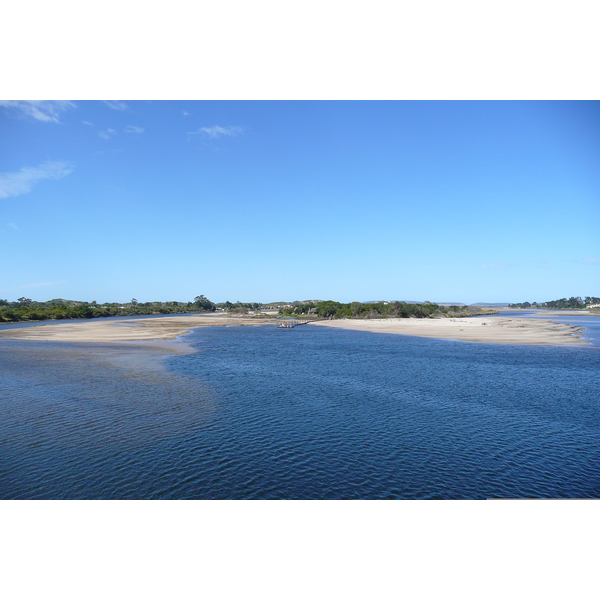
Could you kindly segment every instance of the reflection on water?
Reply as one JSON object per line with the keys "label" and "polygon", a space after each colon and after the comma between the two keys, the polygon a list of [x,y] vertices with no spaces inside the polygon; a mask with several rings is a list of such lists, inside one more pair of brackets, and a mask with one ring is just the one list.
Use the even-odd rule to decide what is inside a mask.
{"label": "reflection on water", "polygon": [[[600,347],[549,347],[489,345],[305,326],[285,331],[274,327],[201,328],[185,337],[195,352],[174,352],[179,344],[66,344],[0,340],[0,498],[401,498],[598,497],[600,493],[600,420],[599,407]],[[588,335],[598,340],[599,320],[586,325]]]}

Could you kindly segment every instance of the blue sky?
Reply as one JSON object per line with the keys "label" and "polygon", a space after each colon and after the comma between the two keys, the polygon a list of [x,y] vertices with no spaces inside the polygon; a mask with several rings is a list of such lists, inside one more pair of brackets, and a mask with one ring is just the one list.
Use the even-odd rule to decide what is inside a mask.
{"label": "blue sky", "polygon": [[32,102],[0,101],[0,242],[4,259],[0,280],[0,298],[67,299],[106,301],[190,300],[200,293],[215,301],[270,301],[320,298],[343,301],[384,299],[473,302],[540,301],[573,295],[600,295],[600,102],[356,101],[116,101]]}

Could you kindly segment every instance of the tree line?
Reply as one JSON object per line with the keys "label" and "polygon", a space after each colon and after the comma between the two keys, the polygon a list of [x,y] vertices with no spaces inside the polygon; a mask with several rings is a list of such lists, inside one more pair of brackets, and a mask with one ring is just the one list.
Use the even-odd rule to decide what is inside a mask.
{"label": "tree line", "polygon": [[466,306],[444,306],[429,302],[417,304],[402,302],[391,302],[363,303],[359,302],[341,303],[330,300],[319,302],[295,303],[290,307],[279,309],[280,316],[314,315],[320,318],[336,319],[345,318],[386,318],[390,317],[405,318],[458,317],[471,316],[478,314],[492,314],[498,311]]}
{"label": "tree line", "polygon": [[508,308],[537,308],[560,309],[584,309],[589,306],[600,304],[600,298],[589,296],[584,297],[586,298],[578,297],[563,298],[556,300],[539,303],[537,302],[525,302],[512,304],[508,304]]}
{"label": "tree line", "polygon": [[229,302],[231,301],[227,301],[223,303],[217,303],[216,306],[217,309],[222,310],[236,314],[246,314],[251,310],[256,311],[261,309],[264,305],[256,302],[252,303],[243,303],[239,301],[235,303]]}
{"label": "tree line", "polygon": [[13,303],[0,298],[0,322],[11,322],[68,319],[88,319],[106,317],[143,315],[152,314],[166,314],[208,312],[216,311],[216,305],[201,294],[195,297],[192,302],[169,301],[165,302],[138,302],[134,297],[128,304],[110,303],[99,304],[94,301],[90,302],[56,299],[44,302],[37,302],[23,296]]}
{"label": "tree line", "polygon": [[[222,310],[232,314],[246,314],[250,311],[259,311],[265,307],[272,307],[274,303],[263,304],[256,302],[245,303],[228,301],[215,304],[201,294],[191,302],[168,301],[164,302],[139,302],[134,297],[129,303],[103,303],[58,299],[41,302],[24,297],[12,302],[0,299],[0,322],[13,322],[70,319],[89,319],[105,317],[210,312]],[[313,315],[320,318],[375,318],[398,317],[405,318],[458,317],[496,313],[494,310],[465,306],[444,306],[429,302],[417,304],[402,302],[386,302],[364,303],[359,302],[341,303],[332,300],[324,301],[296,301],[280,308],[278,313],[282,316],[308,316]]]}

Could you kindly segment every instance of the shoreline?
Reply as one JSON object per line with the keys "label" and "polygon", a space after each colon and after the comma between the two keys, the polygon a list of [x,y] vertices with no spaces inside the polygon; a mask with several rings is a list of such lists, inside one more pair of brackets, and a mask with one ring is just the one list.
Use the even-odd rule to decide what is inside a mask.
{"label": "shoreline", "polygon": [[412,319],[335,320],[314,322],[313,325],[362,331],[462,341],[493,344],[540,345],[562,345],[577,346],[590,345],[589,341],[582,339],[583,328],[578,326],[555,323],[549,320],[533,319],[521,319],[509,317],[491,316],[483,318]]}
{"label": "shoreline", "polygon": [[[480,318],[455,318],[433,319],[397,318],[379,319],[347,319],[316,321],[312,322],[313,326],[347,329],[362,331],[482,343],[529,345],[560,345],[579,346],[591,344],[582,338],[583,328],[573,325],[561,324],[543,319],[525,319],[495,316]],[[0,330],[0,339],[12,339],[38,341],[103,343],[122,342],[149,342],[186,341],[179,339],[195,328],[219,326],[249,326],[274,325],[279,321],[270,317],[227,316],[209,315],[147,317],[143,319],[127,319],[115,321],[95,321],[81,322],[71,321]]]}
{"label": "shoreline", "polygon": [[541,309],[537,308],[529,309],[524,309],[517,308],[513,309],[504,309],[505,311],[530,313],[533,312],[540,315],[560,317],[561,315],[572,316],[600,316],[600,312],[586,309]]}
{"label": "shoreline", "polygon": [[115,321],[96,321],[78,322],[73,320],[34,325],[26,327],[0,330],[0,339],[13,339],[39,341],[74,342],[102,342],[175,341],[195,328],[219,326],[256,326],[276,323],[276,319],[259,317],[239,317],[214,315],[168,316],[146,317],[142,319],[126,319]]}

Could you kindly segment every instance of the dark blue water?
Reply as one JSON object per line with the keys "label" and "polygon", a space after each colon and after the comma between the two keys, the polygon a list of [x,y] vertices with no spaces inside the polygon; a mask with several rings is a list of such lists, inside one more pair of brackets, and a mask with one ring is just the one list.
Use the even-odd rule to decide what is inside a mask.
{"label": "dark blue water", "polygon": [[[600,345],[570,347],[490,345],[322,328],[309,326],[281,330],[273,326],[199,329],[186,336],[196,352],[181,354],[147,345],[58,344],[0,340],[0,498],[327,499],[525,498],[596,498],[600,496]],[[589,316],[585,334],[599,340],[600,322]]]}

